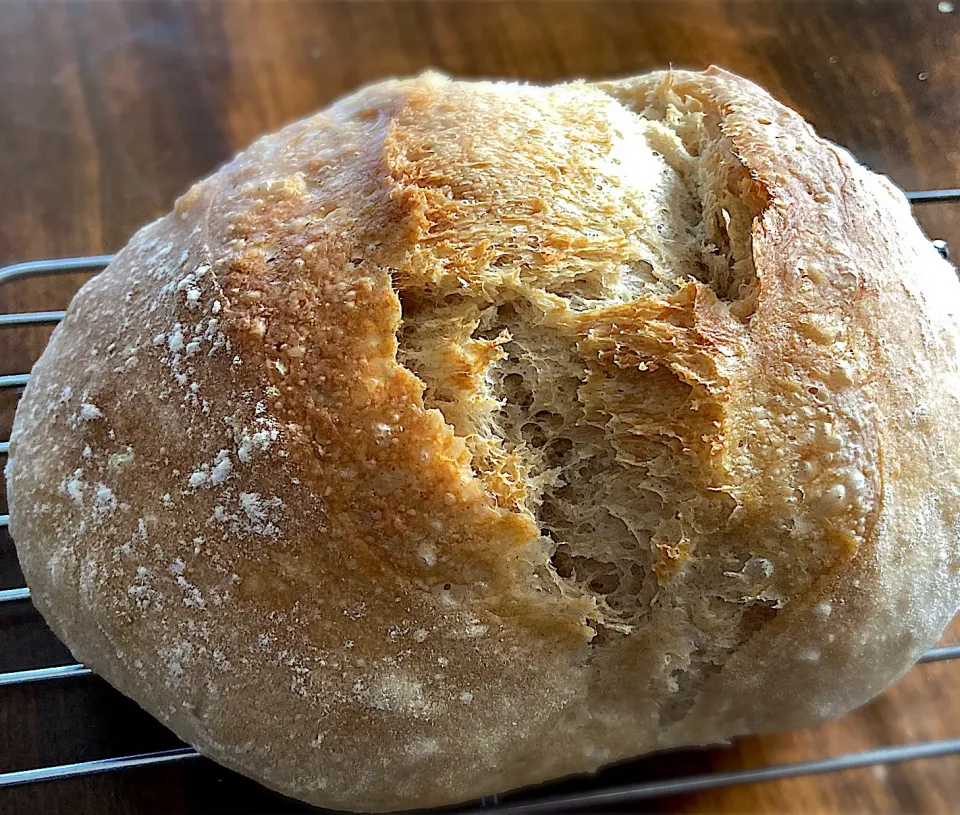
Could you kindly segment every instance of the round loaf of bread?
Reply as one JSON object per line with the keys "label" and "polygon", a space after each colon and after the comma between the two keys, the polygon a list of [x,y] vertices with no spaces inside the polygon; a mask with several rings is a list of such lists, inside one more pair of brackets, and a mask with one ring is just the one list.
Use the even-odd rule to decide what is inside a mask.
{"label": "round loaf of bread", "polygon": [[376,811],[448,804],[599,767],[649,751],[810,724],[860,706],[903,674],[943,631],[960,599],[958,281],[914,222],[904,196],[748,81],[714,69],[548,87],[452,81],[436,74],[375,85],[258,142],[180,199],[172,213],[140,231],[105,271],[82,288],[34,370],[17,413],[7,474],[12,534],[37,607],[78,658],[208,756],[281,792],[326,807]]}

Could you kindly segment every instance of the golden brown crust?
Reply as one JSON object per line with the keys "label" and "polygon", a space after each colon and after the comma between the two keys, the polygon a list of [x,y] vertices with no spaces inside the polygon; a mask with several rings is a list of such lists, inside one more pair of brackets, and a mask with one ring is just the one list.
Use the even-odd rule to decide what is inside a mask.
{"label": "golden brown crust", "polygon": [[141,231],[108,269],[79,293],[36,368],[17,415],[8,470],[12,533],[37,605],[74,654],[208,755],[281,791],[324,806],[375,810],[444,804],[576,772],[661,747],[707,742],[837,715],[879,693],[935,641],[958,604],[957,441],[956,278],[914,225],[903,197],[749,82],[714,69],[548,88],[453,82],[435,75],[373,86],[254,145],[182,198],[172,214]]}

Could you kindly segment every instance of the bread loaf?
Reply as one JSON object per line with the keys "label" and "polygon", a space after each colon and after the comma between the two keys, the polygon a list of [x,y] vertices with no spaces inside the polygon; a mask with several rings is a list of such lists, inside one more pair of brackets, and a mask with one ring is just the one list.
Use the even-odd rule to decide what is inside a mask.
{"label": "bread loaf", "polygon": [[960,428],[957,307],[960,284],[912,219],[905,197],[750,82],[714,69],[547,87],[452,80],[435,74],[373,85],[259,142],[185,194],[172,213],[141,230],[105,271],[81,288],[34,370],[17,412],[7,473],[12,532],[37,608],[78,658],[208,756],[281,792],[326,807],[377,811],[449,804],[600,767],[644,752],[805,725],[842,714],[882,691],[936,641],[958,606],[958,435]]}

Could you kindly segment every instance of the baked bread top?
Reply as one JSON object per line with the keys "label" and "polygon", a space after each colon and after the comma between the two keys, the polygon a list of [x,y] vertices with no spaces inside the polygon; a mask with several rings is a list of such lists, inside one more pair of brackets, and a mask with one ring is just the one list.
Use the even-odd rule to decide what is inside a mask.
{"label": "baked bread top", "polygon": [[371,86],[257,143],[178,200],[174,212],[140,231],[110,266],[80,290],[34,371],[17,413],[7,473],[12,535],[37,607],[76,656],[206,754],[285,793],[325,806],[368,811],[441,805],[585,770],[657,748],[720,741],[743,733],[795,727],[840,714],[879,693],[935,642],[958,606],[958,286],[953,270],[920,233],[903,196],[749,81],[713,69],[546,87],[453,81],[435,74]]}

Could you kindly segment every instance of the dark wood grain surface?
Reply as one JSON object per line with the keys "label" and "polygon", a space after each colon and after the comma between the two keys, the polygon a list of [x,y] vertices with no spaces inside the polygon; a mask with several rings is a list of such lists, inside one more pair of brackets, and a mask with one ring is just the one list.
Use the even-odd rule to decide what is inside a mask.
{"label": "dark wood grain surface", "polygon": [[[673,65],[695,68],[717,63],[756,80],[802,112],[821,132],[906,189],[960,186],[960,11],[936,0],[871,1],[681,0],[637,2],[467,2],[339,3],[302,0],[94,1],[1,0],[0,13],[0,262],[117,250],[139,225],[164,213],[192,179],[207,173],[256,136],[312,111],[362,83],[433,66],[454,74],[548,81],[573,76],[606,77]],[[618,783],[821,757],[886,745],[960,737],[960,663],[919,666],[878,701],[836,723],[801,732],[745,739],[730,748],[669,754],[614,769],[600,780]],[[176,746],[176,738],[97,679],[81,679],[0,689],[0,772]],[[643,805],[643,809],[703,812],[960,812],[960,759],[953,757],[664,799]],[[305,811],[202,759],[182,765],[0,790],[0,813],[176,813]],[[0,672],[69,662],[71,656],[47,631],[28,603],[0,606]],[[1,312],[64,307],[84,275],[0,285]],[[0,374],[26,371],[42,350],[48,329],[0,329]],[[960,255],[960,205],[932,205],[917,213],[929,234],[952,242]],[[0,541],[0,589],[21,584],[10,540]],[[0,437],[6,439],[16,394],[0,393]],[[958,641],[956,625],[946,641]]]}

